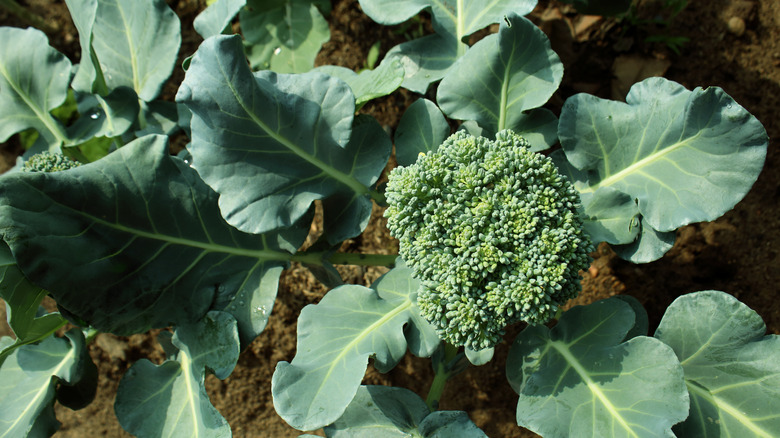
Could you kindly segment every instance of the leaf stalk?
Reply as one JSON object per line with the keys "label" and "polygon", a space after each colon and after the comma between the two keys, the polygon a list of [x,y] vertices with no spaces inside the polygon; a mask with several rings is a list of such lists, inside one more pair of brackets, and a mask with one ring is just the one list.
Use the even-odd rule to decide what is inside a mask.
{"label": "leaf stalk", "polygon": [[447,381],[461,370],[458,366],[452,365],[457,362],[458,352],[459,348],[448,343],[444,343],[444,356],[443,360],[434,362],[434,368],[435,376],[426,399],[426,403],[431,412],[438,410],[440,399]]}

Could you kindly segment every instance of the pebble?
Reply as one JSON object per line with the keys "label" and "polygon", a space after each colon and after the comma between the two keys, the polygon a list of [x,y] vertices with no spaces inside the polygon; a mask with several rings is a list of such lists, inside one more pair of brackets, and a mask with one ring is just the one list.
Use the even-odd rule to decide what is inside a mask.
{"label": "pebble", "polygon": [[728,31],[733,34],[739,37],[743,35],[745,31],[746,26],[744,20],[739,17],[735,16],[728,20]]}

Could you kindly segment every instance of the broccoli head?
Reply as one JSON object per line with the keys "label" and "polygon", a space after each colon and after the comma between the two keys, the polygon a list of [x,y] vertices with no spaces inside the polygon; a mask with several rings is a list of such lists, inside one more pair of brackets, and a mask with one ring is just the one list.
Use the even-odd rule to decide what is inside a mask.
{"label": "broccoli head", "polygon": [[386,193],[388,204],[385,214],[391,234],[399,240],[400,253],[422,283],[417,300],[423,316],[436,327],[443,339],[452,344],[479,350],[493,346],[500,340],[506,326],[515,322],[544,323],[555,316],[559,305],[578,294],[580,289],[579,271],[588,267],[592,248],[578,213],[579,196],[569,181],[559,174],[551,159],[528,150],[529,142],[507,129],[498,133],[495,141],[458,132],[450,137],[434,152],[421,154],[414,165],[395,168],[390,174]]}
{"label": "broccoli head", "polygon": [[30,157],[24,164],[21,170],[27,172],[53,172],[65,170],[80,166],[79,162],[72,160],[63,154],[46,152],[41,152]]}

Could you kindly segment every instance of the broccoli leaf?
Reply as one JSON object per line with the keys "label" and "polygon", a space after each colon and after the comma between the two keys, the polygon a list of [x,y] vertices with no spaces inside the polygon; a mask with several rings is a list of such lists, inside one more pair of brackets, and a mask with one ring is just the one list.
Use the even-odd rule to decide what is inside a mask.
{"label": "broccoli leaf", "polygon": [[691,401],[691,414],[685,422],[674,428],[678,436],[732,436],[771,437],[780,436],[780,342],[780,335],[766,335],[766,326],[759,315],[731,295],[718,291],[702,291],[679,297],[668,307],[654,336],[673,348],[682,365]]}
{"label": "broccoli leaf", "polygon": [[356,108],[360,109],[364,104],[373,99],[388,95],[394,91],[401,85],[404,75],[403,67],[398,59],[385,59],[375,70],[365,70],[358,73],[346,68],[337,66],[322,66],[315,69],[315,71],[321,72],[341,79],[349,85],[356,99]]}
{"label": "broccoli leaf", "polygon": [[401,1],[381,0],[360,0],[360,4],[365,14],[375,21],[385,25],[392,25],[402,23],[426,8],[430,8],[434,23],[434,27],[437,33],[446,33],[454,35],[457,41],[463,41],[465,37],[493,23],[498,22],[505,14],[512,13],[523,15],[530,13],[536,5],[536,0],[492,0],[486,3],[481,1],[431,0],[405,0]]}
{"label": "broccoli leaf", "polygon": [[[650,78],[633,86],[627,97],[627,103],[603,100],[590,95],[578,94],[568,99],[563,107],[559,127],[559,136],[567,159],[585,178],[577,187],[582,196],[585,209],[600,195],[599,189],[607,187],[629,195],[623,199],[627,205],[636,203],[644,230],[647,226],[660,233],[671,232],[688,223],[713,220],[722,215],[742,199],[755,181],[764,163],[768,139],[764,128],[758,120],[717,87],[689,91],[680,85],[662,78]],[[620,239],[609,243],[630,244]]]}
{"label": "broccoli leaf", "polygon": [[50,436],[60,427],[54,415],[54,400],[66,387],[80,384],[83,379],[96,378],[89,370],[94,367],[87,351],[83,334],[77,329],[73,329],[66,333],[66,338],[58,338],[50,337],[35,345],[24,345],[10,355],[0,369],[0,436],[5,437],[28,436]]}
{"label": "broccoli leaf", "polygon": [[420,153],[425,153],[436,150],[450,134],[450,127],[445,117],[434,103],[426,99],[422,98],[411,104],[403,114],[395,133],[396,158],[399,165],[406,166],[415,163]]}
{"label": "broccoli leaf", "polygon": [[78,32],[82,58],[72,84],[74,89],[85,93],[106,95],[108,91],[100,65],[96,58],[96,54],[93,48],[93,35],[92,31],[94,27],[98,8],[98,0],[64,0]]}
{"label": "broccoli leaf", "polygon": [[177,327],[172,339],[172,344],[177,350],[174,356],[158,366],[145,359],[136,362],[123,377],[117,392],[115,410],[120,423],[125,430],[137,436],[187,436],[226,437],[231,435],[228,423],[211,404],[205,389],[205,379],[207,372],[211,371],[221,380],[229,376],[236,364],[240,351],[235,319],[229,313],[212,311],[198,322]]}
{"label": "broccoli leaf", "polygon": [[23,29],[3,26],[0,30],[0,66],[0,142],[4,142],[13,134],[31,128],[36,130],[49,148],[57,148],[69,140],[62,124],[49,113],[66,101],[71,72],[71,63],[64,55],[49,46],[45,33],[33,28]]}
{"label": "broccoli leaf", "polygon": [[194,19],[193,25],[197,33],[204,39],[222,33],[233,19],[246,4],[246,0],[218,0],[211,4]]}
{"label": "broccoli leaf", "polygon": [[363,11],[373,20],[384,25],[392,25],[404,22],[424,9],[430,8],[435,34],[402,43],[389,51],[387,57],[400,57],[405,71],[404,88],[424,94],[430,84],[442,78],[451,65],[469,49],[464,39],[471,34],[493,23],[500,21],[506,14],[513,13],[524,15],[530,13],[538,2],[534,0],[491,0],[490,2],[445,0],[441,1],[427,0],[406,0],[402,1],[380,0],[359,0]]}
{"label": "broccoli leaf", "polygon": [[247,56],[253,69],[267,69],[280,73],[302,73],[313,69],[315,59],[323,44],[330,39],[329,25],[315,4],[310,0],[288,0],[272,2],[265,0],[249,0],[247,6],[241,10],[240,19],[242,30],[247,43]]}
{"label": "broccoli leaf", "polygon": [[482,438],[487,436],[468,417],[465,412],[455,411],[441,411],[431,412],[423,400],[416,394],[403,388],[380,386],[361,386],[354,398],[342,416],[332,424],[323,428],[328,438],[390,438],[415,436],[422,438]]}
{"label": "broccoli leaf", "polygon": [[6,244],[0,241],[0,296],[6,303],[6,310],[8,314],[8,323],[16,337],[14,341],[0,349],[0,367],[8,355],[12,353],[15,349],[23,345],[39,342],[52,335],[56,331],[67,323],[58,313],[40,314],[40,303],[48,292],[30,283],[18,268],[9,249]]}
{"label": "broccoli leaf", "polygon": [[[71,1],[70,12],[79,17],[74,19],[79,25],[83,53],[93,55],[83,57],[82,63],[91,61],[92,65],[85,68],[83,74],[81,67],[74,82],[74,89],[90,94],[96,87],[93,76],[101,74],[108,91],[123,86],[132,88],[141,100],[150,101],[158,96],[164,83],[172,73],[181,43],[180,20],[163,0],[101,0],[94,5],[81,1]],[[91,50],[85,51],[89,46],[87,41],[91,41]],[[95,21],[90,25],[93,12]]]}
{"label": "broccoli leaf", "polygon": [[[370,357],[374,357],[376,368],[384,372],[393,368],[406,352],[407,343],[417,349],[414,353],[431,354],[439,342],[434,331],[419,315],[415,300],[418,281],[412,278],[410,269],[402,266],[392,270],[373,285],[373,289],[355,285],[346,285],[330,290],[318,304],[304,307],[298,320],[298,342],[296,355],[292,362],[279,362],[272,379],[272,392],[277,413],[292,426],[300,430],[313,430],[332,423],[343,414],[358,390]],[[403,326],[408,324],[415,328],[405,335]]]}
{"label": "broccoli leaf", "polygon": [[115,89],[105,97],[98,95],[85,95],[78,103],[80,118],[66,129],[74,144],[80,144],[96,137],[117,137],[126,132],[137,120],[140,108],[138,97],[132,89],[123,86]]}
{"label": "broccoli leaf", "polygon": [[672,231],[668,232],[660,232],[654,229],[646,222],[639,220],[640,237],[633,242],[622,245],[613,245],[612,248],[620,257],[633,263],[648,263],[659,259],[668,251],[673,247],[676,237],[676,232]]}
{"label": "broccoli leaf", "polygon": [[290,255],[304,239],[298,230],[291,230],[284,235],[252,235],[239,232],[224,222],[217,207],[216,196],[183,161],[168,155],[167,137],[147,136],[130,143],[102,159],[70,170],[51,173],[16,173],[0,179],[0,226],[20,268],[31,281],[50,291],[62,309],[100,330],[123,334],[143,332],[151,328],[196,321],[210,309],[227,310],[237,318],[243,342],[250,341],[263,329],[275,297],[278,278]]}
{"label": "broccoli leaf", "polygon": [[669,347],[653,338],[638,336],[626,340],[628,333],[636,334],[637,318],[631,304],[613,297],[587,306],[577,306],[564,313],[555,327],[551,329],[541,325],[529,326],[520,334],[511,348],[507,362],[507,375],[512,386],[520,395],[517,410],[518,424],[544,436],[643,437],[671,436],[671,426],[687,418],[689,401],[680,364]]}
{"label": "broccoli leaf", "polygon": [[[370,186],[376,182],[390,155],[390,144],[382,130],[362,127],[352,136],[355,98],[347,85],[339,79],[313,72],[300,75],[279,75],[267,71],[251,74],[242,53],[240,36],[217,36],[206,40],[195,55],[176,99],[187,105],[193,113],[191,151],[195,166],[202,178],[220,194],[219,206],[227,222],[243,231],[257,233],[290,226],[306,213],[314,200],[338,195],[344,199],[364,198],[363,205],[371,194]],[[362,129],[369,129],[373,139],[368,139]],[[353,228],[349,234],[356,235],[362,230]]]}
{"label": "broccoli leaf", "polygon": [[[559,86],[563,75],[563,67],[556,53],[552,51],[549,40],[541,30],[527,19],[511,13],[504,20],[497,35],[487,36],[474,45],[447,73],[438,88],[437,100],[442,109],[449,117],[461,120],[474,120],[487,132],[482,136],[491,137],[501,130],[510,129],[521,135],[526,131],[536,131],[535,127],[529,126],[522,120],[528,117],[525,112],[545,104]],[[540,149],[546,149],[550,145],[543,145]]]}

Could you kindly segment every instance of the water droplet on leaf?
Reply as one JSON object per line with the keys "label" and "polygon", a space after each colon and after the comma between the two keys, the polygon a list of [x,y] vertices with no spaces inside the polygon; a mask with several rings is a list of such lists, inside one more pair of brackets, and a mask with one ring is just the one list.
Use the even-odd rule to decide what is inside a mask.
{"label": "water droplet on leaf", "polygon": [[90,119],[95,120],[99,118],[101,113],[95,112],[89,115]]}

